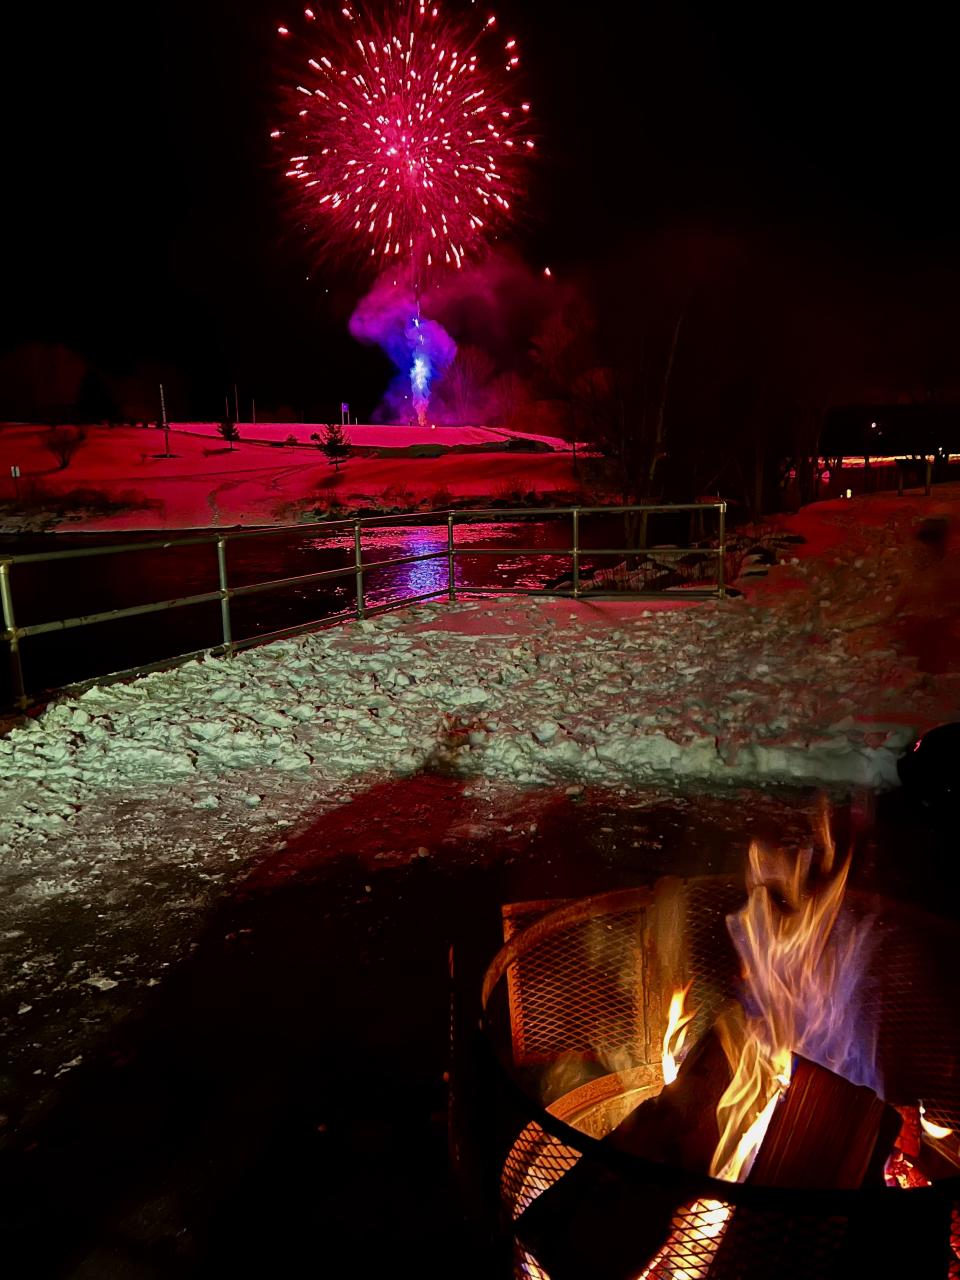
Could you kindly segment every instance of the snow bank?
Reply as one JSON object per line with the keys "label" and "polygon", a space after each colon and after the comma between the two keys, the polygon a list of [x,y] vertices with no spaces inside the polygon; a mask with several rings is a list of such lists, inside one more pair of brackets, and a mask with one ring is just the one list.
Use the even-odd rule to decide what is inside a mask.
{"label": "snow bank", "polygon": [[228,659],[211,658],[63,702],[0,741],[0,846],[6,851],[63,833],[76,812],[106,792],[149,783],[219,795],[243,785],[237,772],[289,772],[292,786],[387,772],[403,774],[437,762],[470,773],[529,784],[574,779],[621,785],[665,776],[707,780],[893,784],[896,758],[917,726],[897,722],[894,703],[916,677],[898,666],[891,651],[876,651],[851,664],[841,634],[812,645],[810,631],[783,625],[770,610],[733,602],[672,611],[637,610],[630,622],[610,625],[599,608],[529,602],[458,605],[452,612],[479,614],[509,634],[487,635],[444,630],[445,607],[430,606],[276,644]]}
{"label": "snow bank", "polygon": [[[886,498],[819,505],[794,522],[808,542],[743,598],[672,608],[531,599],[424,606],[222,658],[211,658],[64,701],[0,740],[0,849],[8,851],[64,833],[80,809],[126,788],[160,785],[192,805],[200,787],[211,805],[257,778],[284,776],[288,792],[441,764],[475,776],[529,784],[582,780],[618,786],[665,778],[744,783],[793,782],[881,786],[896,783],[895,759],[916,732],[960,713],[960,671],[930,678],[894,647],[889,625],[903,581],[916,576],[912,531],[930,503]],[[937,498],[960,511],[960,486]]]}

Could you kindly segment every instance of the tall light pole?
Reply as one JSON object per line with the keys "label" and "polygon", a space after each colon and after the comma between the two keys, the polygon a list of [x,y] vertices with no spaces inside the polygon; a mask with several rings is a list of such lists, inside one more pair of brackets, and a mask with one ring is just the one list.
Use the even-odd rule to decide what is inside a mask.
{"label": "tall light pole", "polygon": [[238,393],[237,384],[235,381],[234,386],[234,419],[235,423],[239,423],[239,414]]}
{"label": "tall light pole", "polygon": [[161,417],[162,427],[165,435],[164,456],[170,457],[169,442],[169,428],[166,410],[164,388],[162,382],[159,387],[160,393]]}

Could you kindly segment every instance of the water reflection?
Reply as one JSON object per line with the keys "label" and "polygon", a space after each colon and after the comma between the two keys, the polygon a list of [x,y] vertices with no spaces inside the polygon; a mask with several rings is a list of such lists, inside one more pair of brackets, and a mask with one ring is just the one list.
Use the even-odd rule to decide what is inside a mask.
{"label": "water reflection", "polygon": [[[216,559],[210,544],[15,567],[14,582],[18,621],[21,625],[217,590]],[[346,570],[344,576],[234,598],[230,604],[234,640],[347,614],[355,608],[354,530],[342,527],[331,531],[234,538],[228,542],[227,558],[230,586],[237,587],[336,569]],[[219,604],[215,603],[87,627],[27,639],[22,648],[28,688],[37,691],[218,644],[221,638]],[[455,524],[455,581],[459,590],[537,588],[569,569],[570,521],[560,517],[528,522],[472,521]],[[394,523],[362,528],[365,600],[369,607],[448,589],[447,524],[433,525]],[[58,535],[53,544],[50,538],[17,540],[11,551],[45,550],[116,543],[116,535]],[[439,552],[436,559],[376,568],[378,561]],[[0,706],[11,697],[6,663],[0,663]],[[503,554],[470,554],[476,548],[503,550]],[[515,547],[535,548],[538,554],[516,555]]]}
{"label": "water reflection", "polygon": [[[521,587],[531,589],[539,588],[569,567],[570,522],[559,519],[526,523],[474,521],[454,525],[455,581],[460,589]],[[362,556],[365,566],[404,556],[436,554],[436,559],[372,570],[365,574],[365,596],[370,604],[382,604],[400,598],[448,589],[448,532],[446,524],[428,525],[397,524],[362,528]],[[338,555],[337,564],[346,567],[354,562],[354,534],[348,529],[302,539],[303,550],[329,558]],[[519,545],[537,548],[537,555],[509,555],[510,548]],[[504,557],[471,553],[475,548],[493,549],[503,547]]]}

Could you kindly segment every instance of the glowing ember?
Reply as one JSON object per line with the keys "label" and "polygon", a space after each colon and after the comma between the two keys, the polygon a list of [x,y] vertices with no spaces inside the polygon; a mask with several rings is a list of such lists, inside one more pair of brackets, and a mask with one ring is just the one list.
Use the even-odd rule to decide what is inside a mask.
{"label": "glowing ember", "polygon": [[712,1199],[698,1199],[680,1210],[673,1219],[671,1233],[663,1247],[636,1280],[705,1280],[733,1210],[731,1205]]}
{"label": "glowing ember", "polygon": [[896,1151],[887,1161],[884,1167],[884,1182],[887,1187],[909,1190],[921,1187],[931,1186],[930,1180],[916,1168],[910,1159],[902,1152]]}
{"label": "glowing ember", "polygon": [[833,876],[834,846],[825,817],[822,832],[823,853],[818,875],[813,875],[812,850],[793,858],[781,851],[768,852],[755,843],[749,848],[748,904],[726,922],[742,962],[746,1018],[742,1024],[730,1019],[718,1026],[734,1074],[717,1108],[721,1136],[710,1168],[713,1175],[736,1181],[746,1178],[782,1091],[789,1085],[792,1053],[800,1054],[855,1083],[877,1088],[873,1040],[861,1027],[857,992],[869,958],[869,921],[853,922],[839,915],[849,871],[849,858]]}
{"label": "glowing ember", "polygon": [[920,1112],[920,1124],[924,1131],[932,1138],[942,1140],[952,1135],[953,1129],[939,1125],[926,1119],[925,1108],[921,1102],[919,1110]]}
{"label": "glowing ember", "polygon": [[[407,263],[418,285],[434,268],[458,268],[511,221],[513,196],[521,189],[523,158],[535,144],[529,135],[528,103],[513,99],[518,57],[515,39],[498,36],[493,17],[479,24],[475,15],[443,17],[435,3],[384,3],[383,15],[354,2],[311,21],[308,47],[284,94],[284,127],[278,131],[285,149],[286,176],[297,184],[300,219],[320,232],[325,249],[335,251],[353,245],[378,264]],[[290,36],[286,26],[277,29],[284,40]]]}
{"label": "glowing ember", "polygon": [[663,1039],[662,1056],[662,1065],[664,1084],[670,1084],[678,1077],[678,1057],[681,1053],[685,1043],[689,1024],[695,1015],[691,1012],[685,1012],[684,1008],[685,998],[690,989],[689,985],[674,992],[670,1002],[667,1025]]}

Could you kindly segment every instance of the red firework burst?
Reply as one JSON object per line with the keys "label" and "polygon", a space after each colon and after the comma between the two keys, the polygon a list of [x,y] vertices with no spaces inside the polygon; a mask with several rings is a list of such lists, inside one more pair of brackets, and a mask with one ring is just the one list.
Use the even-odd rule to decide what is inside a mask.
{"label": "red firework burst", "polygon": [[[286,176],[297,184],[299,214],[331,252],[353,244],[375,263],[406,262],[417,284],[433,269],[460,266],[509,223],[524,157],[534,144],[525,131],[530,105],[512,97],[519,57],[516,39],[498,37],[494,16],[446,17],[428,0],[386,1],[383,16],[351,3],[325,18],[305,9],[311,45],[298,69],[299,79],[284,90],[285,125],[271,134],[285,143]],[[280,26],[280,38],[292,38],[289,27]]]}

